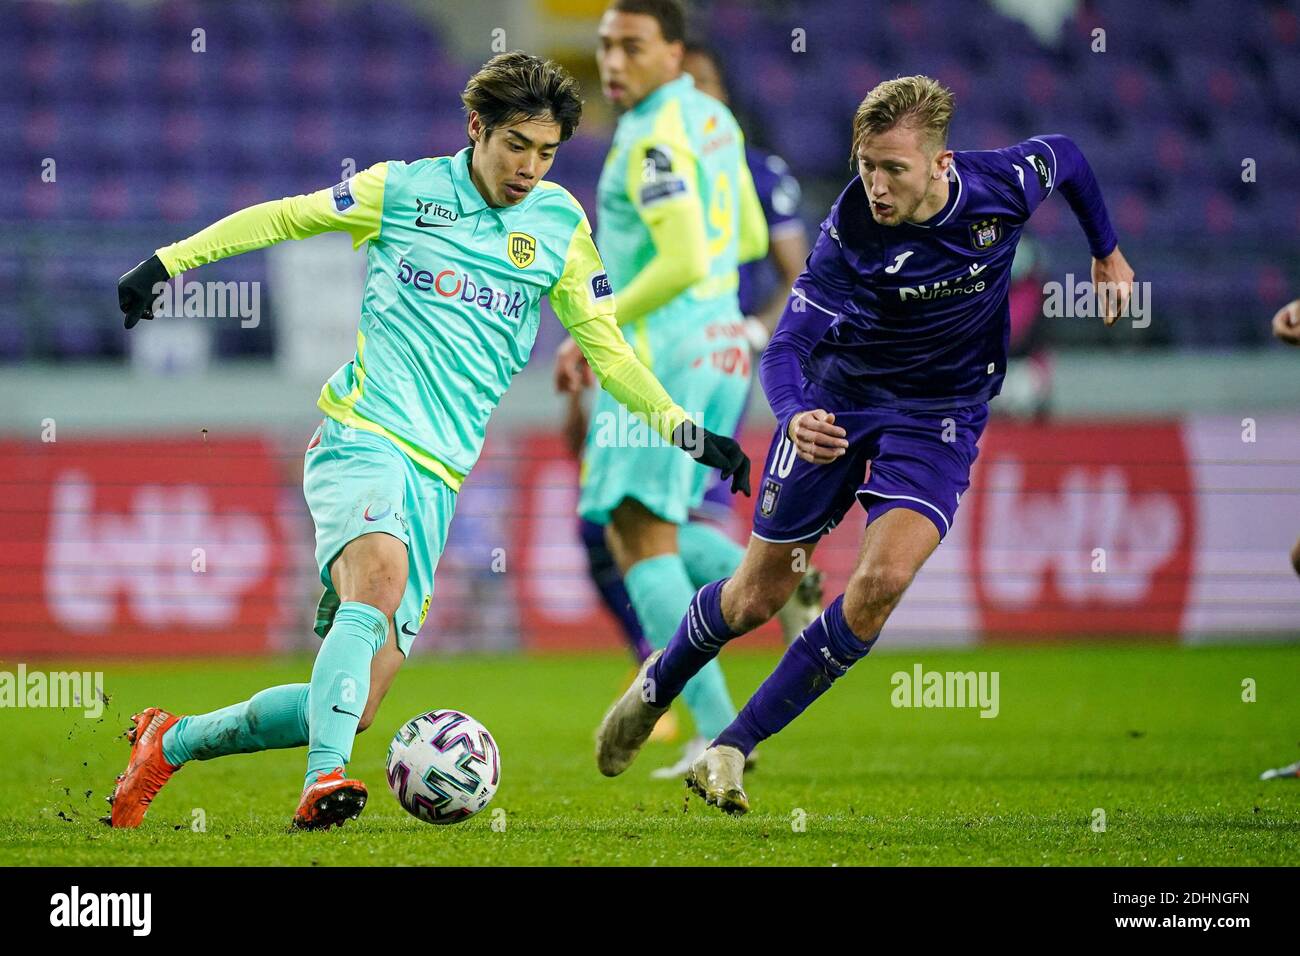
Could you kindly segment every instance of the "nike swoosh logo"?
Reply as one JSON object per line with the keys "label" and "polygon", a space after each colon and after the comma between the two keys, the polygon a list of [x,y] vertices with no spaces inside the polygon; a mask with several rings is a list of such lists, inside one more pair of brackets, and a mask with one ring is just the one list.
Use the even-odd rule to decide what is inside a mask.
{"label": "nike swoosh logo", "polygon": [[360,720],[360,715],[354,714],[350,712],[342,710],[336,705],[332,706],[332,710],[337,713],[346,715],[354,717]]}
{"label": "nike swoosh logo", "polygon": [[415,223],[418,227],[429,228],[435,228],[450,227],[456,224],[455,223],[447,222],[424,222],[421,216],[416,218]]}
{"label": "nike swoosh logo", "polygon": [[413,637],[418,636],[418,631],[409,630],[409,622],[402,624],[401,629],[402,633]]}
{"label": "nike swoosh logo", "polygon": [[898,272],[905,260],[914,253],[909,250],[898,255],[891,266],[886,267],[884,271],[888,274],[894,274]]}

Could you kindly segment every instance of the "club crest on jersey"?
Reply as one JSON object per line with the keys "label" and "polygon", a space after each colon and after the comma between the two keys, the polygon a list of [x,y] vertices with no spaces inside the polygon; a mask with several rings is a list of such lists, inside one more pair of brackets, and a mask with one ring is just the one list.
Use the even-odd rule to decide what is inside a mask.
{"label": "club crest on jersey", "polygon": [[774,513],[781,488],[780,483],[773,479],[765,479],[760,500],[760,512],[762,516],[769,517]]}
{"label": "club crest on jersey", "polygon": [[996,216],[986,220],[981,220],[970,225],[970,234],[973,247],[977,250],[985,250],[996,244],[1002,237],[1001,224]]}
{"label": "club crest on jersey", "polygon": [[522,232],[511,232],[508,237],[508,255],[511,262],[518,268],[523,269],[532,264],[535,259],[536,249],[536,241],[532,236]]}

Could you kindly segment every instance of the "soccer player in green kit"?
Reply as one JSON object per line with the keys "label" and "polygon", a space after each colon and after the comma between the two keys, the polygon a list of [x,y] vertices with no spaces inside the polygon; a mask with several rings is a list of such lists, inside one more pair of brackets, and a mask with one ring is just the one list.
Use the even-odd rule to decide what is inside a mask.
{"label": "soccer player in green kit", "polygon": [[[678,0],[615,0],[600,20],[597,60],[605,96],[621,115],[598,187],[598,244],[619,302],[618,318],[640,358],[655,372],[675,400],[702,416],[702,423],[713,432],[732,435],[747,400],[751,375],[750,350],[737,297],[739,263],[766,256],[768,240],[765,218],[745,159],[743,135],[730,111],[717,100],[696,90],[691,75],[683,73],[685,18]],[[708,474],[686,467],[667,448],[630,436],[627,441],[610,440],[610,423],[618,420],[617,403],[604,392],[594,402],[581,471],[580,516],[606,528],[606,536],[646,639],[655,649],[664,647],[694,594],[694,579],[733,572],[744,550],[713,525],[688,521],[707,489]],[[698,731],[682,760],[686,765],[736,714],[720,667],[705,667],[682,693]],[[579,364],[576,346],[558,355],[558,375],[564,380],[566,363]]]}
{"label": "soccer player in green kit", "polygon": [[368,726],[429,611],[436,568],[461,483],[479,456],[489,415],[533,348],[544,294],[608,392],[702,465],[721,468],[748,495],[748,461],[733,440],[711,434],[672,400],[619,334],[612,291],[582,208],[565,189],[543,180],[561,143],[572,135],[581,114],[577,83],[555,64],[518,52],[496,56],[471,78],[463,95],[470,145],[453,156],[376,164],[333,188],[246,208],[157,253],[122,278],[118,298],[128,329],[152,314],[152,305],[168,277],[205,263],[289,239],[342,230],[367,249],[368,270],[355,356],[324,385],[318,403],[326,417],[306,448],[303,487],[316,529],[316,555],[324,590],[315,627],[323,639],[308,683],[271,687],[247,701],[207,714],[182,717],[152,706],[133,717],[130,759],[111,796],[113,826],[138,827],[157,792],[183,763],[231,754],[307,745],[307,773],[293,825],[305,829],[327,828],[359,815],[367,798],[365,785],[344,775],[355,734]]}

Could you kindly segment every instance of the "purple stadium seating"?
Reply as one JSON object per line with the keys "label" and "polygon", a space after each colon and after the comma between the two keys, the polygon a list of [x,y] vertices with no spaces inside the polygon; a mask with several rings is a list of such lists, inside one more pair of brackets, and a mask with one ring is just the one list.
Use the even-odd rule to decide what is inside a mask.
{"label": "purple stadium seating", "polygon": [[[1187,320],[1166,339],[1189,346],[1260,342],[1257,317],[1300,283],[1295,256],[1270,266],[1266,254],[1296,248],[1300,233],[1300,185],[1292,176],[1300,147],[1300,109],[1293,89],[1300,74],[1300,11],[1281,0],[1225,7],[1220,0],[1150,0],[1137,16],[1131,0],[1085,0],[1056,43],[1041,43],[1024,24],[966,0],[921,0],[905,3],[703,1],[702,32],[725,58],[739,114],[750,116],[805,183],[806,217],[815,223],[848,177],[849,122],[856,102],[876,83],[902,73],[929,72],[955,90],[959,109],[951,137],[956,148],[993,148],[1044,131],[1069,133],[1084,147],[1109,198],[1130,258],[1169,283],[1160,306]],[[122,231],[158,242],[254,202],[319,188],[336,181],[347,158],[362,168],[378,160],[450,153],[465,144],[458,93],[472,65],[447,53],[432,23],[398,0],[349,3],[166,0],[156,6],[106,0],[73,4],[20,0],[9,5],[0,35],[0,107],[18,128],[0,144],[0,168],[38,169],[47,156],[58,159],[57,189],[28,175],[0,217],[58,238],[40,247],[75,245],[74,259],[101,263],[92,279],[63,275],[68,303],[41,333],[0,311],[0,359],[114,354],[121,337],[104,332],[103,311],[77,303],[98,301],[127,263],[111,237]],[[562,152],[554,173],[594,212],[594,191],[609,133],[586,126]],[[1029,227],[1042,242],[1046,267],[1079,270],[1081,238],[1065,203],[1048,202]],[[44,252],[0,258],[0,287],[13,284],[22,300],[40,302],[32,284],[49,281]],[[1105,54],[1089,49],[1096,27],[1107,30]],[[1242,161],[1256,160],[1256,182],[1242,183]],[[205,30],[205,53],[190,49],[196,24]],[[237,268],[261,275],[260,259],[250,257]],[[804,51],[793,50],[796,29],[803,31]]]}

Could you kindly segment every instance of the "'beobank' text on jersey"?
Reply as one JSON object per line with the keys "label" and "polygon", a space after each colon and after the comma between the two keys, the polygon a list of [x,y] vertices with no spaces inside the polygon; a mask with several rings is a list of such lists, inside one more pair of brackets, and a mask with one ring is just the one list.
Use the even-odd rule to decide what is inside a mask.
{"label": "'beobank' text on jersey", "polygon": [[339,423],[385,436],[415,462],[456,490],[481,453],[488,419],[513,378],[527,361],[538,330],[540,299],[547,295],[560,321],[572,335],[604,388],[632,411],[646,417],[666,434],[687,418],[626,344],[616,323],[614,297],[582,208],[564,188],[543,180],[516,206],[491,207],[472,181],[470,148],[451,156],[379,163],[328,189],[260,204],[238,212],[157,253],[170,274],[281,241],[337,230],[350,234],[355,246],[365,245],[368,265],[355,353],[323,386],[317,405]]}

